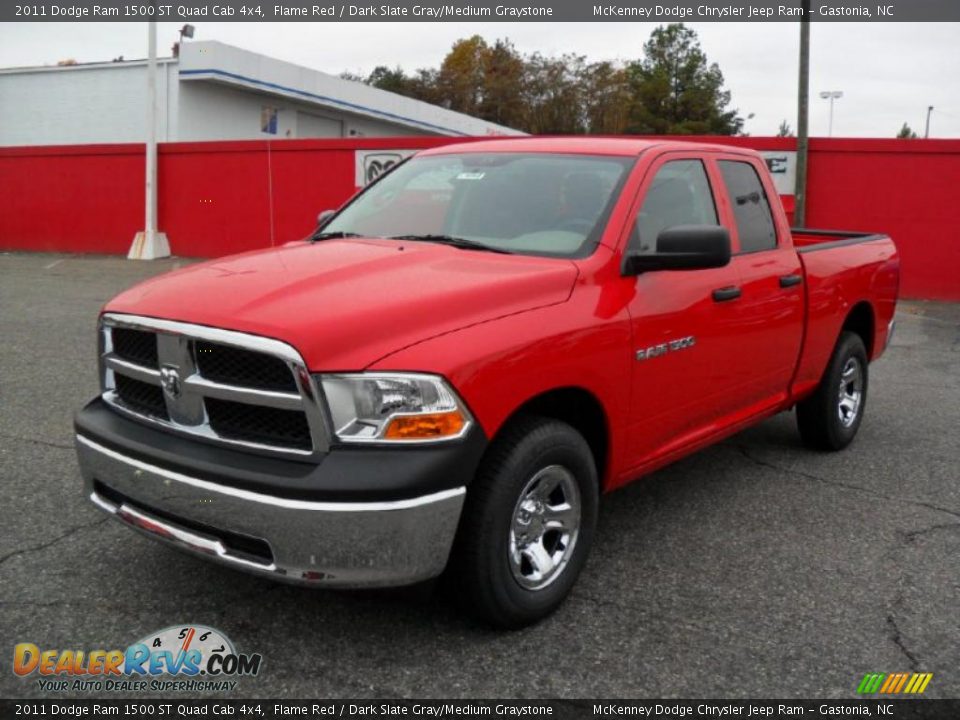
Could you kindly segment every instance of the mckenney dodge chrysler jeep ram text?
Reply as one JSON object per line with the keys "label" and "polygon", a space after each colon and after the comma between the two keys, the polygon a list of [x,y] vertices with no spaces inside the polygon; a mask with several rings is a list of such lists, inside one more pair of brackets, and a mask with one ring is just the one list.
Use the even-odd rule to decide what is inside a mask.
{"label": "mckenney dodge chrysler jeep ram text", "polygon": [[465,600],[497,625],[516,626],[540,618],[561,603],[584,565],[595,531],[599,495],[778,412],[796,407],[800,435],[809,446],[838,451],[854,438],[863,417],[868,388],[868,364],[882,353],[890,337],[898,287],[898,251],[886,235],[791,230],[763,161],[756,152],[699,144],[618,139],[516,139],[454,145],[419,153],[324,218],[311,238],[279,248],[201,263],[145,282],[106,303],[99,324],[102,393],[76,417],[76,446],[88,497],[103,509],[143,533],[234,567],[288,581],[334,587],[399,585],[448,573]]}

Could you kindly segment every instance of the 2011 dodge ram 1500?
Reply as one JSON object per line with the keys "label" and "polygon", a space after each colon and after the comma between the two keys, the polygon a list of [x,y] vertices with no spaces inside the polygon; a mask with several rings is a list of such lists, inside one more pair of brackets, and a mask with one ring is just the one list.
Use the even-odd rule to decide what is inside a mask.
{"label": "2011 dodge ram 1500", "polygon": [[718,146],[623,139],[515,139],[453,145],[418,153],[324,219],[311,238],[279,248],[205,262],[144,282],[106,303],[99,326],[102,393],[76,417],[76,445],[86,493],[93,502],[131,527],[193,553],[269,577],[320,586],[398,585],[449,573],[465,599],[496,625],[517,627],[557,608],[576,580],[594,537],[599,495],[779,412],[795,407],[801,437],[809,446],[836,451],[852,441],[862,420],[868,391],[868,364],[884,351],[892,330],[900,267],[896,247],[886,235],[791,230],[764,162],[756,152]]}

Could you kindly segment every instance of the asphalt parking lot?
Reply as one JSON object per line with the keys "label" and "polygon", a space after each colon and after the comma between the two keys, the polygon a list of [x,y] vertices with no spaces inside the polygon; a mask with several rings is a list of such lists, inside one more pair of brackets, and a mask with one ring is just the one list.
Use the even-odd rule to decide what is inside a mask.
{"label": "asphalt parking lot", "polygon": [[872,370],[866,419],[853,446],[840,454],[817,454],[801,448],[792,413],[782,415],[604,498],[593,556],[567,604],[542,624],[513,634],[488,631],[424,588],[374,592],[315,591],[279,585],[201,562],[134,535],[95,509],[82,497],[72,438],[71,414],[97,392],[94,325],[99,306],[123,287],[178,264],[176,260],[137,264],[117,258],[0,254],[0,696],[52,697],[10,671],[14,644],[29,641],[45,648],[121,648],[153,631],[184,622],[221,628],[243,652],[261,652],[265,661],[259,677],[243,680],[236,697],[610,697],[851,697],[864,672],[933,671],[927,697],[960,697],[960,304],[902,303],[892,347]]}

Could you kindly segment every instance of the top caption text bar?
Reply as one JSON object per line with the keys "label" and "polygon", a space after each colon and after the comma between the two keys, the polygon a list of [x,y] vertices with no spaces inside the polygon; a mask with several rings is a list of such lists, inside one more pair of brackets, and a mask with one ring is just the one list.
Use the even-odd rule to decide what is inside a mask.
{"label": "top caption text bar", "polygon": [[[331,1],[315,3],[288,1],[277,4],[235,1],[174,3],[107,0],[100,2],[73,1],[20,3],[4,0],[0,5],[0,21],[65,22],[101,21],[132,22],[148,20],[171,21],[213,20],[262,22],[268,21],[345,22],[407,21],[454,22],[474,21],[495,22],[551,21],[572,22],[671,22],[678,21],[797,22],[804,18],[803,3],[799,0],[772,2],[765,0],[619,0],[612,2],[593,0],[399,0],[372,3]],[[960,0],[885,0],[859,3],[852,0],[811,0],[806,18],[811,21],[844,22],[899,22],[960,21]]]}

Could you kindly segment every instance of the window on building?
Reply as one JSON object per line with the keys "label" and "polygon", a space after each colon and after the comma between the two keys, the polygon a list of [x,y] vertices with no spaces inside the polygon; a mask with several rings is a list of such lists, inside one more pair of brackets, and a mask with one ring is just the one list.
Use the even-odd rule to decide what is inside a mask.
{"label": "window on building", "polygon": [[261,132],[276,135],[278,131],[278,109],[276,108],[264,106],[261,112]]}

